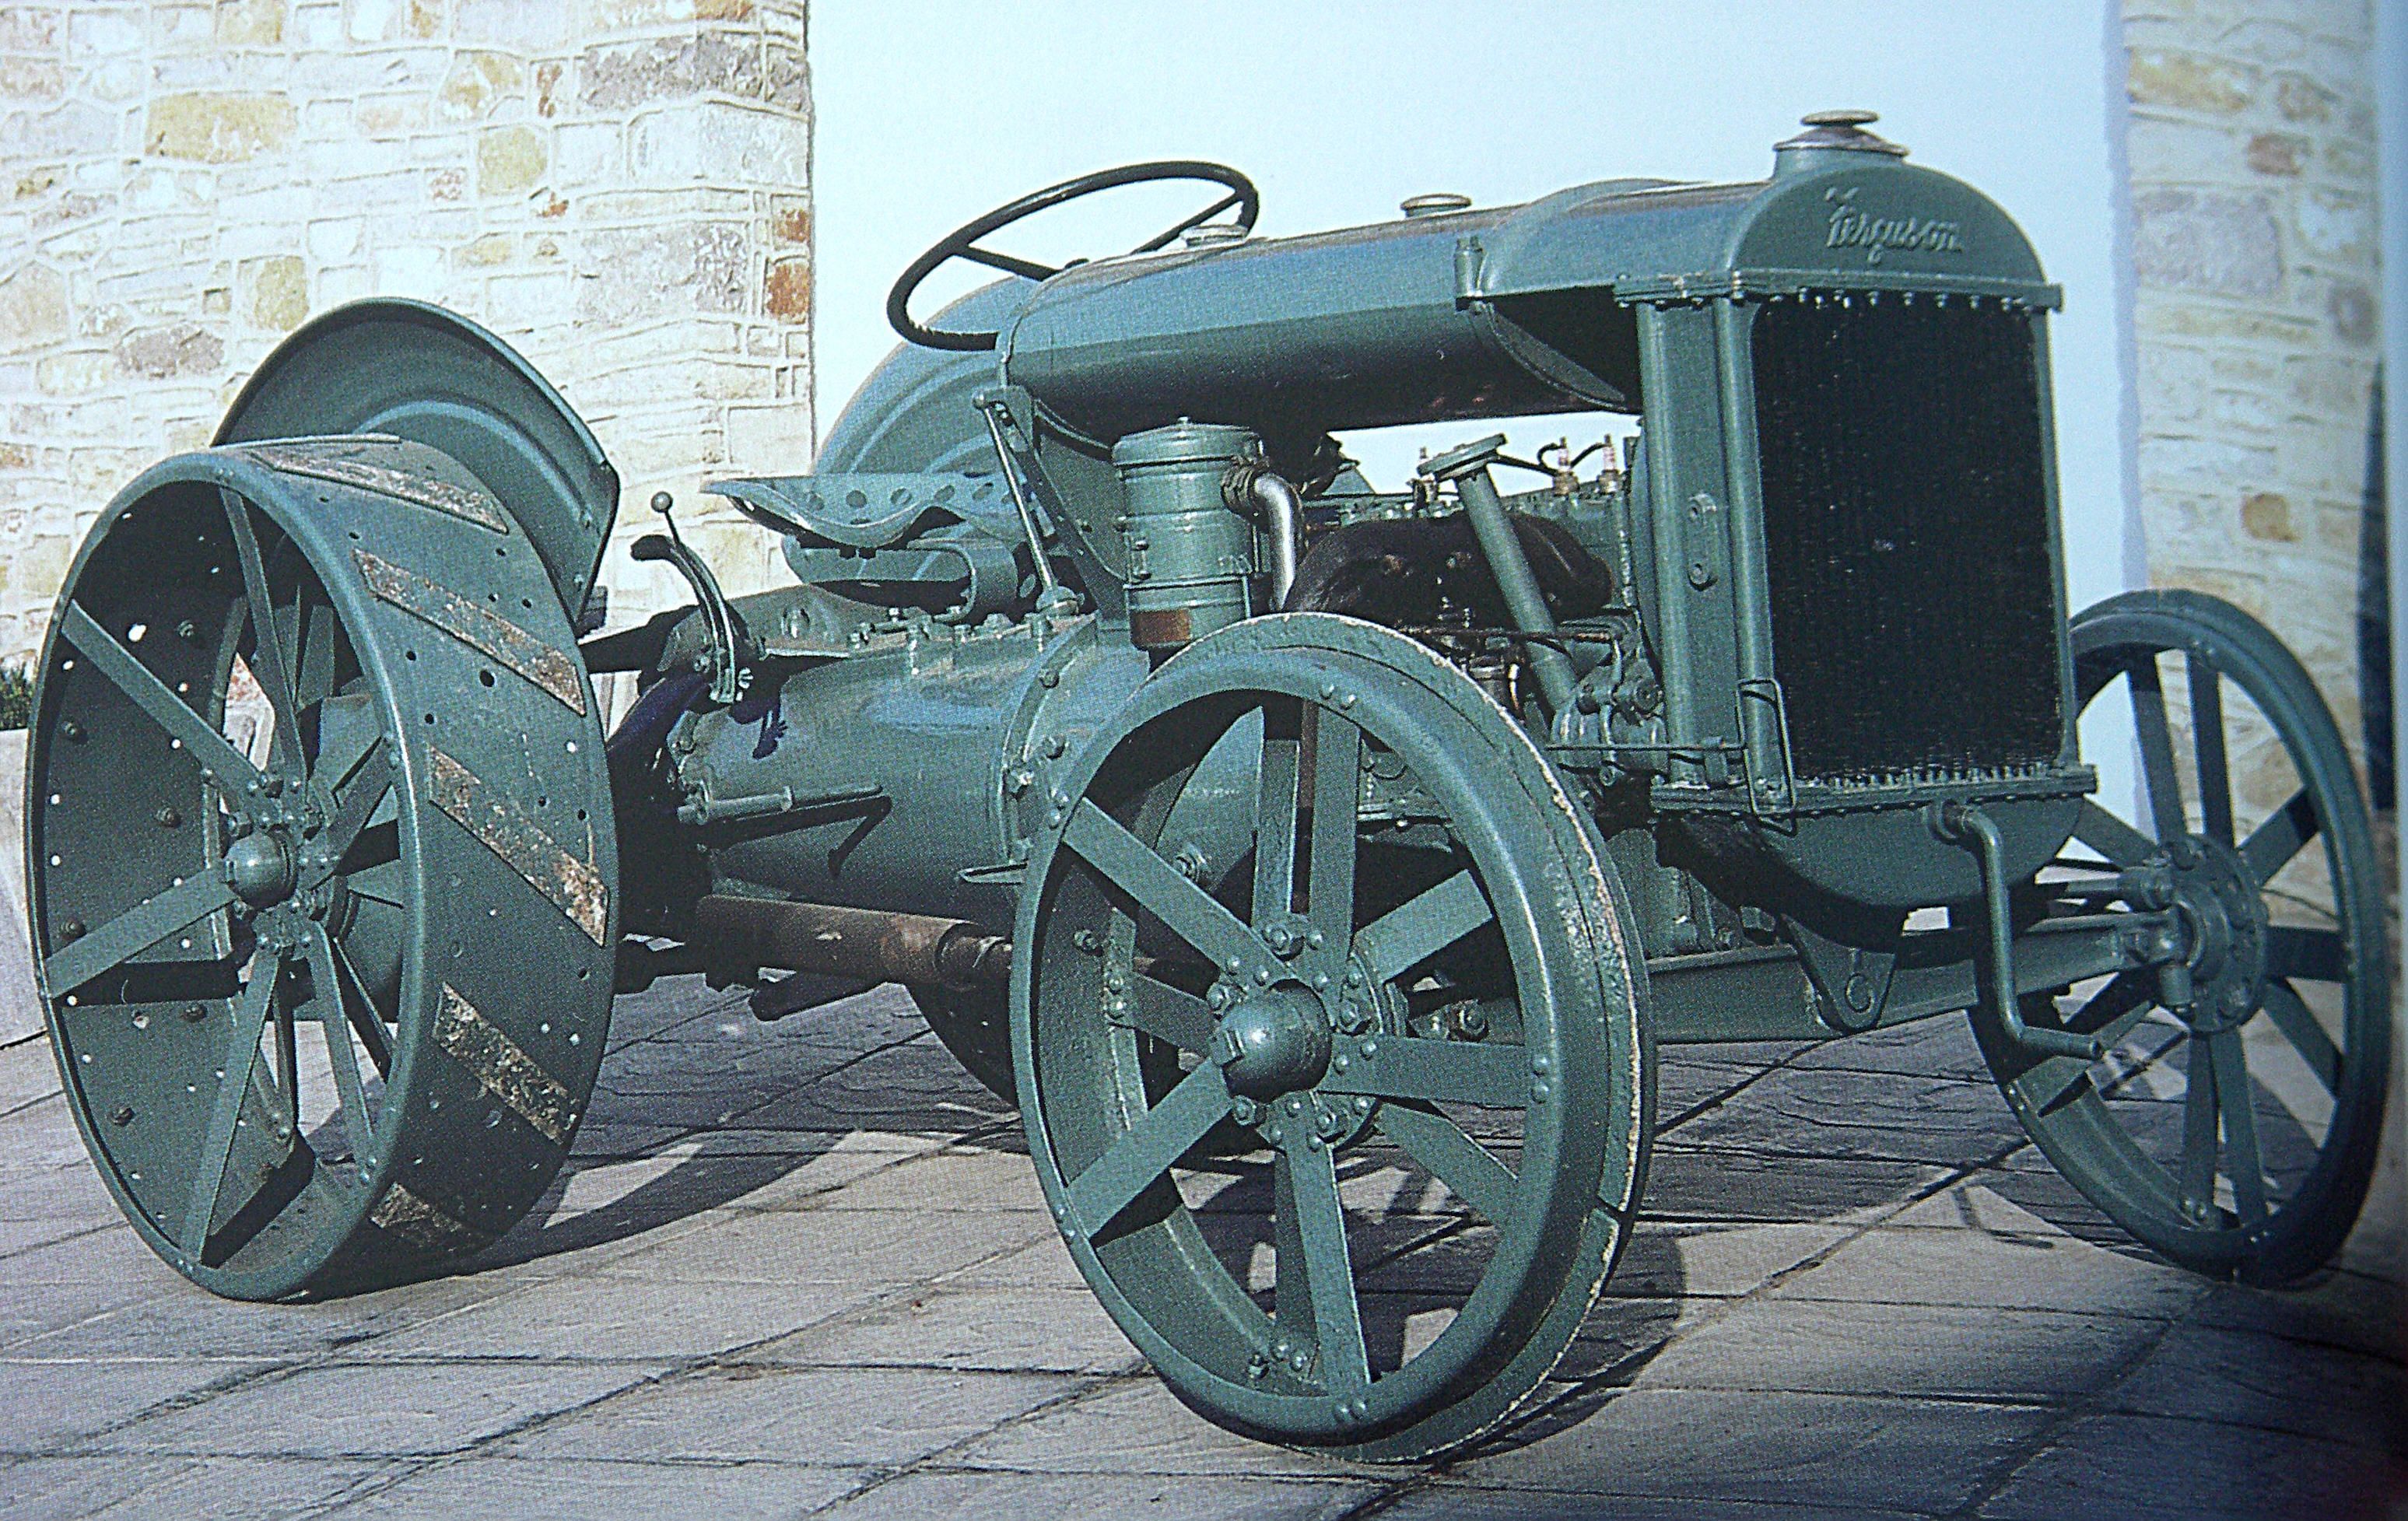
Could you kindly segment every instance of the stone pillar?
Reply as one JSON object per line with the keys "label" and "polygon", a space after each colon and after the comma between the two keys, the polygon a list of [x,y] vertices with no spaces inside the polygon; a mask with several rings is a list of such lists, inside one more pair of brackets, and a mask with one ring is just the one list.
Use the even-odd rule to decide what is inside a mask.
{"label": "stone pillar", "polygon": [[[2139,395],[2141,509],[2151,582],[2205,590],[2234,601],[2272,625],[2310,667],[2355,751],[2363,745],[2357,676],[2358,558],[2377,324],[2372,14],[2362,0],[2125,0]],[[2246,797],[2262,811],[2282,798]]]}
{"label": "stone pillar", "polygon": [[517,346],[591,423],[627,486],[606,580],[622,624],[686,595],[672,575],[628,562],[624,546],[652,520],[640,504],[665,487],[689,506],[688,530],[736,592],[760,588],[779,573],[771,538],[697,494],[708,477],[804,468],[810,453],[810,106],[801,0],[73,0],[0,8],[0,661],[23,659],[38,642],[64,569],[91,518],[122,483],[162,454],[204,444],[237,387],[279,339],[310,314],[364,295],[414,295],[461,310]]}

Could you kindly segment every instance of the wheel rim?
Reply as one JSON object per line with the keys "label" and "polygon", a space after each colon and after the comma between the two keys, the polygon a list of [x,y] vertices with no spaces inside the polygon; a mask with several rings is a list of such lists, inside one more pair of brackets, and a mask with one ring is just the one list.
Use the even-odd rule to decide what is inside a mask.
{"label": "wheel rim", "polygon": [[[1319,645],[1341,637],[1391,654],[1366,624],[1306,614],[1200,645],[1149,683],[1055,800],[1059,822],[1041,838],[1024,904],[1013,994],[1014,1048],[1032,1153],[1074,1257],[1116,1319],[1180,1396],[1211,1419],[1250,1434],[1375,1458],[1417,1456],[1468,1441],[1507,1415],[1559,1356],[1619,1249],[1643,1164],[1647,1069],[1638,1034],[1636,988],[1607,874],[1571,808],[1517,729],[1458,673],[1418,652],[1389,663]],[[1413,798],[1401,830],[1357,821],[1357,787],[1373,801]],[[1437,1242],[1446,1283],[1386,1263]],[[1213,818],[1233,806],[1253,813],[1234,845]],[[1228,1228],[1250,1200],[1270,1217],[1263,1228]]]}
{"label": "wheel rim", "polygon": [[[65,1087],[99,1170],[149,1245],[212,1291],[256,1299],[388,1273],[413,1257],[466,1251],[501,1233],[547,1184],[589,1093],[607,1020],[616,877],[599,724],[540,560],[500,508],[443,455],[397,442],[294,440],[183,456],[148,472],[106,510],[69,574],[44,653],[29,774],[31,894],[40,975]],[[516,871],[493,847],[503,839],[537,872]]]}
{"label": "wheel rim", "polygon": [[2381,889],[2363,808],[2337,728],[2303,670],[2265,630],[2228,606],[2184,593],[2122,596],[2077,619],[2071,635],[2087,753],[2126,742],[2137,755],[2140,783],[2128,807],[2104,796],[2086,803],[2076,832],[2081,871],[2150,869],[2171,887],[2195,1001],[2172,1010],[2155,972],[2131,972],[2034,1003],[2071,1027],[2100,1036],[2110,1048],[2099,1063],[2026,1055],[1980,1020],[1986,1054],[2028,1130],[2068,1178],[2123,1227],[2184,1265],[2258,1282],[2283,1282],[2320,1266],[2346,1235],[2368,1186],[2388,1075],[2388,1008]]}

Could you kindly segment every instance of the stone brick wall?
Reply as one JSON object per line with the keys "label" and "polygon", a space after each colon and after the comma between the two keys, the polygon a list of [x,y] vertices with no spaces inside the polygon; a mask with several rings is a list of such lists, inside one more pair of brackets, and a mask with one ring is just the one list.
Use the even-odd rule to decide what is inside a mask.
{"label": "stone brick wall", "polygon": [[[2226,595],[2270,624],[2308,665],[2356,749],[2362,741],[2357,674],[2358,565],[2372,386],[2378,347],[2372,10],[2367,0],[2125,0],[2139,402],[2141,509],[2150,581]],[[2280,797],[2244,798],[2265,809]]]}
{"label": "stone brick wall", "polygon": [[[162,454],[204,444],[236,389],[275,343],[308,315],[365,295],[422,296],[471,315],[522,350],[592,424],[626,484],[617,546],[605,571],[617,624],[686,595],[667,572],[628,562],[624,545],[652,519],[639,504],[664,487],[698,510],[698,484],[714,473],[802,468],[810,455],[810,102],[802,0],[73,0],[0,7],[0,661],[22,658],[38,641],[62,574],[89,520],[123,481]],[[770,538],[726,511],[694,510],[687,530],[736,591],[769,584],[776,564]]]}

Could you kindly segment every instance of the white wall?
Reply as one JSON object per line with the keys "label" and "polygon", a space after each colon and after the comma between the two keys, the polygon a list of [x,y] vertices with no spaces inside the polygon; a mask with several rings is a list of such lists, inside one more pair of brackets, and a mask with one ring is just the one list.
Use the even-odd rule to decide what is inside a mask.
{"label": "white wall", "polygon": [[[2068,297],[2054,332],[2060,459],[2074,607],[2126,585],[2128,509],[2120,438],[2125,393],[2117,337],[2106,22],[2099,0],[2021,0],[2010,7],[1941,7],[1887,0],[1789,0],[1783,4],[1627,4],[1202,0],[1177,7],[1073,0],[1044,4],[818,0],[809,35],[816,93],[816,341],[820,418],[828,420],[894,341],[881,315],[888,283],[916,251],[962,222],[1025,191],[1096,167],[1144,158],[1214,158],[1242,168],[1263,188],[1266,235],[1392,218],[1405,194],[1448,189],[1487,204],[1523,200],[1586,180],[1633,174],[1686,179],[1756,179],[1803,111],[1841,106],[1871,108],[1915,161],[1970,179],[2017,217]],[[1116,251],[1197,203],[1183,191],[1096,210],[1077,227],[1033,228],[1018,248],[1035,256]]]}

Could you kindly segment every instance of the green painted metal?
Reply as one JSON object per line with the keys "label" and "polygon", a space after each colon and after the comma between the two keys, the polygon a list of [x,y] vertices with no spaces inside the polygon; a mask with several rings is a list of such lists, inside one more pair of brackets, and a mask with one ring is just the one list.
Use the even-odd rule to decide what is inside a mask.
{"label": "green painted metal", "polygon": [[[342,438],[222,447],[173,458],[137,478],[105,511],[67,577],[45,647],[29,768],[28,842],[36,963],[65,1091],[105,1181],[145,1242],[180,1271],[217,1293],[254,1299],[378,1281],[419,1261],[468,1253],[500,1236],[547,1187],[582,1114],[604,1043],[617,929],[616,850],[598,719],[545,565],[527,536],[461,466],[419,444]],[[250,738],[244,692],[265,697],[264,733]]]}
{"label": "green painted metal", "polygon": [[[2186,957],[2178,978],[2128,971],[2067,1005],[2066,1026],[2107,1039],[2109,1060],[2097,1064],[2018,1049],[1992,1019],[1974,1023],[2002,1092],[2042,1149],[2083,1193],[2132,1234],[2186,1267],[2257,1284],[2286,1284],[2323,1265],[2353,1224],[2372,1176],[2388,1082],[2391,1028],[2384,886],[2356,777],[2333,720],[2302,667],[2266,630],[2231,606],[2194,593],[2155,590],[2114,596],[2075,619],[2072,640],[2082,700],[2129,703],[2145,780],[2145,816],[2127,821],[2108,798],[2086,804],[2075,838],[2116,867],[2160,873],[2178,910]],[[2290,801],[2251,831],[2236,832],[2228,744],[2255,718],[2272,728],[2299,786]],[[2177,676],[2196,726],[2189,765],[2178,761],[2167,722],[2167,688]],[[2057,998],[2028,999],[2042,1017],[2057,1018]],[[2177,1079],[2179,1101],[2159,1097]]]}
{"label": "green painted metal", "polygon": [[[2005,212],[1840,114],[1816,116],[1746,185],[1608,181],[1501,209],[1422,206],[1399,222],[1283,239],[1211,238],[1051,270],[975,242],[1038,204],[1196,165],[1138,165],[1039,191],[938,245],[896,286],[901,331],[950,344],[890,356],[832,426],[812,476],[757,476],[713,486],[781,535],[798,584],[594,642],[595,669],[639,671],[645,693],[606,751],[571,635],[617,486],[584,424],[521,359],[473,324],[408,302],[346,308],[302,330],[253,377],[213,450],[164,464],[113,503],[69,577],[36,696],[30,896],[62,1071],[103,1176],[154,1249],[217,1292],[256,1298],[343,1284],[493,1239],[541,1191],[591,1087],[614,969],[747,975],[708,926],[744,922],[742,897],[953,919],[1015,942],[1011,988],[911,990],[946,1047],[1022,1111],[1041,1184],[1083,1275],[1181,1399],[1234,1430],[1365,1459],[1426,1456],[1496,1429],[1555,1365],[1622,1246],[1646,1166],[1656,1041],[1829,1038],[1967,1009],[2003,1090],[2047,1155],[2138,1238],[2202,1270],[2281,1282],[2328,1257],[2365,1194],[2388,1052],[2380,892],[2346,755],[2298,665],[2237,611],[2186,594],[2136,594],[2066,623],[2044,321],[2058,296]],[[1339,1166],[1425,1178],[1472,1266],[1426,1346],[1366,1310]],[[1467,441],[1401,493],[1377,492],[1338,454],[1333,430],[1574,409],[1635,413],[1643,438],[1596,475]],[[2182,679],[2204,732],[2254,703],[2301,778],[2290,807],[2238,835],[2223,747],[2195,746],[2196,811],[2179,806],[2166,686]],[[2075,720],[2116,682],[2133,705],[2155,809],[2137,825],[2093,799]],[[905,309],[930,260],[968,253],[1011,274],[922,324]],[[1264,610],[1265,524],[1300,498],[1312,540],[1287,609]],[[237,754],[226,706],[253,679],[273,701],[268,736]],[[1266,1206],[1268,1240],[1231,1241],[1203,1186]],[[2180,1104],[2139,1102],[2139,1069],[2183,1080]],[[762,1018],[809,1005],[801,985],[764,991]],[[2049,1052],[2097,1038],[2104,1062]]]}
{"label": "green painted metal", "polygon": [[307,436],[380,434],[416,440],[445,452],[502,503],[534,543],[571,619],[583,610],[617,510],[619,479],[591,432],[546,380],[504,342],[467,319],[422,302],[377,298],[336,308],[302,325],[264,360],[227,411],[214,441],[223,444]]}
{"label": "green painted metal", "polygon": [[[1054,796],[1032,859],[1017,926],[1011,1030],[1027,1134],[1048,1200],[1088,1282],[1180,1397],[1218,1422],[1256,1435],[1372,1459],[1417,1456],[1470,1440],[1510,1414],[1559,1356],[1619,1248],[1646,1163],[1653,1067],[1641,1025],[1645,975],[1613,869],[1594,849],[1584,811],[1528,739],[1463,674],[1413,640],[1351,620],[1287,613],[1240,624],[1184,651],[1137,692]],[[1340,1153],[1426,1168],[1476,1213],[1464,1248],[1481,1265],[1438,1340],[1405,1357],[1398,1327],[1365,1319],[1332,1169]],[[1266,1296],[1247,1288],[1251,1243],[1216,1242],[1175,1187],[1182,1157],[1206,1142],[1273,1202],[1275,1284]],[[1248,850],[1215,869],[1172,847],[1183,793],[1231,757],[1253,818]],[[1419,800],[1410,830],[1364,825],[1357,809],[1382,782]]]}
{"label": "green painted metal", "polygon": [[1003,372],[1081,432],[1104,440],[1188,416],[1243,424],[1271,436],[1422,421],[1436,412],[1465,419],[1596,407],[1635,411],[1641,384],[1631,308],[1818,289],[1903,289],[2000,296],[2044,308],[2057,303],[2027,240],[2000,208],[1963,183],[1879,153],[1836,153],[1756,183],[1708,186],[1609,180],[1516,207],[1458,211],[1353,229],[1091,262],[1051,278],[1025,304],[1002,338]]}
{"label": "green painted metal", "polygon": [[1125,507],[1118,523],[1126,575],[1131,637],[1141,648],[1174,650],[1245,618],[1254,610],[1252,590],[1257,569],[1254,526],[1226,497],[1225,487],[1232,469],[1255,452],[1260,440],[1243,429],[1183,422],[1122,438],[1111,452]]}
{"label": "green painted metal", "polygon": [[[813,468],[832,472],[955,472],[993,475],[996,468],[994,452],[972,400],[978,393],[996,383],[996,364],[991,353],[931,349],[900,343],[859,386],[821,439]],[[983,286],[942,309],[930,322],[956,330],[1001,324],[1037,287],[1035,281],[1012,277]]]}

